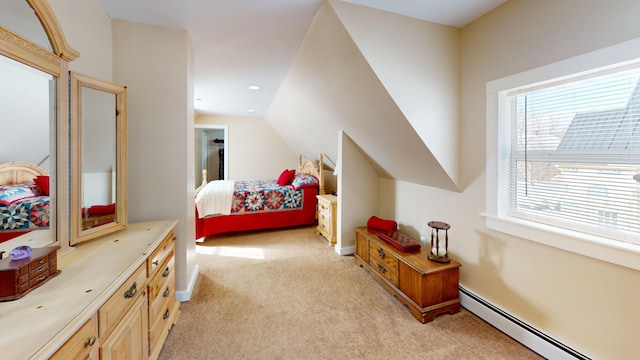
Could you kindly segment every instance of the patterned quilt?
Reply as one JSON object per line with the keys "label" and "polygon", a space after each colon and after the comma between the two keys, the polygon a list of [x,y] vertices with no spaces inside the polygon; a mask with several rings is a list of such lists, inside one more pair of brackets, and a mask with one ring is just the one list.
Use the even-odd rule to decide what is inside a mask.
{"label": "patterned quilt", "polygon": [[235,181],[234,186],[234,193],[232,202],[231,215],[238,214],[266,212],[296,210],[303,207],[303,189],[296,190],[292,185],[279,186],[276,180],[256,180],[254,181]]}
{"label": "patterned quilt", "polygon": [[49,197],[43,195],[41,191],[33,184],[16,184],[12,185],[0,185],[0,231],[4,232],[25,231],[49,227]]}
{"label": "patterned quilt", "polygon": [[32,230],[40,228],[49,228],[49,196],[39,196],[37,197],[28,199],[7,205],[0,205],[0,231],[12,231]]}

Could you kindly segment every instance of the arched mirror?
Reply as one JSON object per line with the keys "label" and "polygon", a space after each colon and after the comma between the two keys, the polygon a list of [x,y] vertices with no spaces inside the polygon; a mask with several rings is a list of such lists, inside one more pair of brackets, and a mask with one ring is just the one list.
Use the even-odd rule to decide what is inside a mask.
{"label": "arched mirror", "polygon": [[68,156],[68,85],[67,80],[68,62],[80,55],[67,45],[58,23],[45,0],[7,0],[0,2],[0,104],[0,126],[3,130],[3,139],[0,143],[0,245],[0,251],[5,251],[19,245],[39,247],[55,244],[65,247],[65,242],[59,240],[68,238]]}
{"label": "arched mirror", "polygon": [[126,87],[71,72],[70,76],[71,88],[71,138],[74,139],[71,150],[71,216],[71,245],[79,243],[126,227],[127,221],[126,190]]}

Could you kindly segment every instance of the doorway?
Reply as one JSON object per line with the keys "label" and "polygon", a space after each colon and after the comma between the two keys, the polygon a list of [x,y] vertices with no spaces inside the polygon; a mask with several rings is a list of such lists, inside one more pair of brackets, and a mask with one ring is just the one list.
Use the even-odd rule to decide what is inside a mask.
{"label": "doorway", "polygon": [[226,180],[228,177],[228,127],[224,125],[194,124],[194,129],[195,133],[194,140],[194,158],[195,180],[196,186],[201,186],[203,179],[203,170],[207,171],[206,181],[219,180]]}

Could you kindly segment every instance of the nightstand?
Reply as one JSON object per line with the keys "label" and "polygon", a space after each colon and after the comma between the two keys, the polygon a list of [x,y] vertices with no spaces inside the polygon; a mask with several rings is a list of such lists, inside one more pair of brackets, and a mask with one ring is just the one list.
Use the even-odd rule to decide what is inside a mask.
{"label": "nightstand", "polygon": [[330,246],[334,246],[336,243],[336,230],[337,208],[337,196],[329,194],[317,195],[318,202],[317,207],[318,224],[317,229],[317,233],[320,234],[329,241]]}

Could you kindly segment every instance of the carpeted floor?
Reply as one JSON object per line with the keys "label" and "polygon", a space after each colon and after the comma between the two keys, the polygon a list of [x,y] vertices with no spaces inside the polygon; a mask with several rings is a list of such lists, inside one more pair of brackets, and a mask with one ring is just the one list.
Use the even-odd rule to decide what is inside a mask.
{"label": "carpeted floor", "polygon": [[214,237],[198,244],[199,278],[191,300],[182,304],[180,318],[169,334],[159,359],[454,359],[541,359],[538,355],[505,335],[464,309],[459,314],[438,316],[433,322],[422,324],[411,315],[407,308],[370,277],[366,271],[356,265],[351,256],[339,256],[312,227],[280,230]]}

